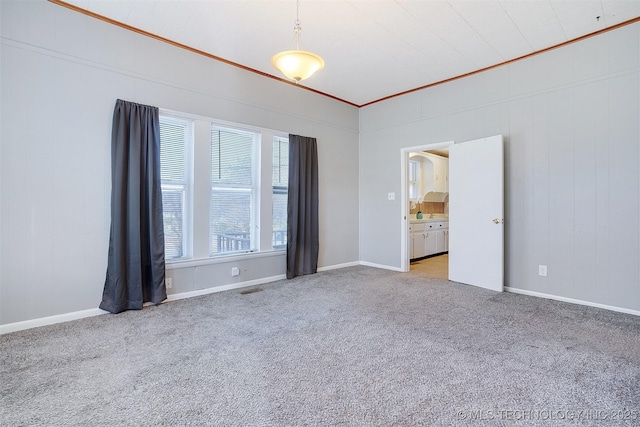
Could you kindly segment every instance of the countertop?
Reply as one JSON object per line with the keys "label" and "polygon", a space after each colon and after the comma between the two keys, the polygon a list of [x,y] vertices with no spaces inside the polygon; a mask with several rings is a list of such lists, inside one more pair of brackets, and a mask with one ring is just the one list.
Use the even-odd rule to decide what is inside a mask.
{"label": "countertop", "polygon": [[409,219],[411,223],[423,223],[436,222],[440,222],[449,221],[448,216],[446,216],[442,214],[434,214],[434,217],[432,218],[429,217],[429,214],[425,214],[423,218],[421,219],[417,219],[415,214],[411,214]]}

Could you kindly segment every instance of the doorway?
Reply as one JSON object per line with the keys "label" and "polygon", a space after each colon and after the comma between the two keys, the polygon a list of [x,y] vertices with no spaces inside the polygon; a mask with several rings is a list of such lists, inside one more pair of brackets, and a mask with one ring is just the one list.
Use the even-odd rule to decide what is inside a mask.
{"label": "doorway", "polygon": [[[418,229],[413,229],[408,193],[409,182],[408,177],[409,153],[448,147],[450,163],[449,176],[449,189],[454,196],[449,203],[449,239],[448,280],[502,292],[504,285],[504,168],[503,149],[504,141],[502,135],[495,135],[489,137],[457,143],[452,142],[411,147],[401,149],[401,201],[402,205],[401,236],[401,271],[406,272],[410,271],[410,258],[416,258],[414,248],[427,248],[427,239],[424,247],[420,243]],[[412,237],[418,237],[418,245]],[[415,231],[409,240],[410,231]]]}
{"label": "doorway", "polygon": [[[401,168],[404,179],[401,188],[401,193],[403,224],[401,238],[402,246],[401,263],[402,271],[418,271],[430,277],[448,279],[448,246],[444,240],[448,235],[448,213],[444,207],[448,200],[448,183],[445,183],[446,173],[441,170],[442,165],[434,167],[433,160],[448,162],[449,147],[453,144],[453,141],[440,143],[402,148],[401,153]],[[416,180],[422,180],[430,183],[423,185],[416,185]],[[437,159],[429,157],[432,153]],[[434,183],[440,179],[439,185]]]}

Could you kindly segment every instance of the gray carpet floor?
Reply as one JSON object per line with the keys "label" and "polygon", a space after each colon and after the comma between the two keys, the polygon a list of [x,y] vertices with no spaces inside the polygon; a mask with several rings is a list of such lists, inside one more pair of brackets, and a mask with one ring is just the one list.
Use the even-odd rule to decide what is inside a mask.
{"label": "gray carpet floor", "polygon": [[105,315],[1,336],[0,424],[4,426],[161,426],[304,426],[573,425],[640,425],[640,317],[510,293],[498,293],[410,273],[398,273],[366,267],[352,267],[260,286],[261,291],[243,294],[240,289],[177,301],[117,315]]}

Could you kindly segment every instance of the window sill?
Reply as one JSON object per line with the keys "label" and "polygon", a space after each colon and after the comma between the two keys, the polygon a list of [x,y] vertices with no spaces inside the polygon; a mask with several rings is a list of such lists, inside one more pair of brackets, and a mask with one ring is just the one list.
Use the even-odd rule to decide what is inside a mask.
{"label": "window sill", "polygon": [[165,261],[165,269],[169,270],[219,264],[258,258],[262,258],[286,255],[286,249],[279,249],[277,250],[255,252],[251,252],[238,254],[238,253],[226,255],[221,255],[213,257],[196,259],[190,259],[170,261]]}

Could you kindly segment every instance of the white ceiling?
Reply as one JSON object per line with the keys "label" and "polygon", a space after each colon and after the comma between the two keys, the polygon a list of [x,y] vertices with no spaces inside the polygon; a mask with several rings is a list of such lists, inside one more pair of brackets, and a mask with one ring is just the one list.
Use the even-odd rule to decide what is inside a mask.
{"label": "white ceiling", "polygon": [[[302,48],[321,55],[326,61],[325,69],[300,84],[357,105],[362,105],[385,97],[468,73],[525,55],[640,17],[640,0],[448,0],[301,0]],[[66,2],[126,24],[268,74],[281,77],[271,66],[270,59],[276,52],[293,48],[293,28],[296,11],[296,0],[211,0],[207,1],[145,0],[66,0]]]}

